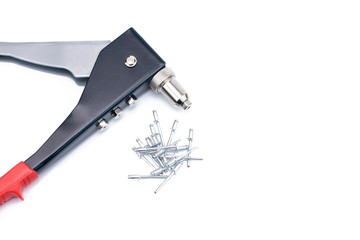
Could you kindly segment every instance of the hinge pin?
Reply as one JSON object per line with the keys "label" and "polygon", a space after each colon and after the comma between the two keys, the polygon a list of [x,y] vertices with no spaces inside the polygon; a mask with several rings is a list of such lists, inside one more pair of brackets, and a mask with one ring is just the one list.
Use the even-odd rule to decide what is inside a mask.
{"label": "hinge pin", "polygon": [[131,55],[131,56],[128,57],[125,62],[125,65],[130,68],[135,67],[136,63],[137,65],[137,61],[136,57],[135,57]]}

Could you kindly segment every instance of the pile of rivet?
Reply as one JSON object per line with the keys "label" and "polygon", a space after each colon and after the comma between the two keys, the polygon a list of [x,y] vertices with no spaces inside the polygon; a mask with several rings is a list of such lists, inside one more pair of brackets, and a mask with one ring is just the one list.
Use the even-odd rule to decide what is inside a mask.
{"label": "pile of rivet", "polygon": [[176,119],[173,124],[168,138],[165,140],[161,130],[160,124],[157,111],[153,110],[154,124],[150,124],[151,136],[145,138],[146,144],[138,138],[136,141],[140,147],[134,147],[133,149],[138,156],[142,159],[153,169],[150,175],[129,175],[128,178],[137,180],[144,179],[164,179],[160,186],[155,191],[157,194],[160,190],[182,166],[184,162],[187,162],[187,166],[190,167],[190,161],[197,160],[203,160],[200,158],[194,158],[190,156],[192,151],[198,148],[192,147],[193,135],[193,129],[189,129],[188,144],[178,146],[179,140],[172,142],[177,126],[178,122]]}

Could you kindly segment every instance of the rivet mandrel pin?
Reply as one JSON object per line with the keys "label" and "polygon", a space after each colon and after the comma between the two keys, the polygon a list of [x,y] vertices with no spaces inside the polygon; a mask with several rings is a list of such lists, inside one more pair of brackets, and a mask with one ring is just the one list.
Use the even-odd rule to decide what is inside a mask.
{"label": "rivet mandrel pin", "polygon": [[172,175],[175,175],[178,170],[179,172],[180,167],[181,169],[182,163],[181,163],[175,167],[172,171],[161,184],[154,192],[156,194],[160,191],[165,184],[174,176]]}
{"label": "rivet mandrel pin", "polygon": [[[193,136],[193,129],[189,129],[188,144],[189,149],[192,148]],[[187,167],[190,167],[190,161],[187,161]],[[190,152],[189,155],[187,156],[190,156]]]}
{"label": "rivet mandrel pin", "polygon": [[154,135],[158,134],[155,129],[154,124],[150,124],[149,126],[150,128],[151,134]]}
{"label": "rivet mandrel pin", "polygon": [[171,143],[172,139],[177,127],[178,121],[179,120],[175,120],[172,126],[169,138],[167,144],[168,145]]}
{"label": "rivet mandrel pin", "polygon": [[[167,166],[165,167],[161,167],[154,170],[149,174],[156,176],[154,175],[157,175],[162,174],[180,163],[184,162],[185,161],[199,160],[203,160],[202,158],[198,158],[186,157],[187,153],[183,155],[178,157],[174,158],[171,160],[167,162]],[[191,150],[196,150],[196,148],[195,148]]]}
{"label": "rivet mandrel pin", "polygon": [[154,169],[158,169],[156,168],[161,167],[155,162],[150,160],[148,156],[144,155],[138,154],[139,158],[142,159],[149,165]]}
{"label": "rivet mandrel pin", "polygon": [[148,146],[149,145],[151,147],[155,146],[155,142],[153,141],[154,140],[149,137],[146,137],[145,140]]}
{"label": "rivet mandrel pin", "polygon": [[154,122],[157,127],[157,128],[159,135],[161,143],[161,146],[164,146],[163,136],[162,133],[159,120],[158,114],[156,110],[153,111]]}
{"label": "rivet mandrel pin", "polygon": [[184,154],[179,156],[168,162],[168,164],[170,167],[181,160],[188,156],[190,152],[194,151],[198,148],[196,147],[189,150],[189,151]]}
{"label": "rivet mandrel pin", "polygon": [[165,179],[169,176],[163,175],[158,176],[148,175],[128,175],[128,179],[140,180],[143,179]]}
{"label": "rivet mandrel pin", "polygon": [[[167,146],[155,147],[144,147],[134,148],[133,150],[137,152],[143,152],[152,153],[157,152],[161,150],[171,151],[171,150],[175,151],[179,151],[188,150],[188,146],[186,145],[182,146],[178,146],[166,145]],[[150,143],[154,143],[152,142],[154,141],[149,138],[147,138],[149,142]]]}

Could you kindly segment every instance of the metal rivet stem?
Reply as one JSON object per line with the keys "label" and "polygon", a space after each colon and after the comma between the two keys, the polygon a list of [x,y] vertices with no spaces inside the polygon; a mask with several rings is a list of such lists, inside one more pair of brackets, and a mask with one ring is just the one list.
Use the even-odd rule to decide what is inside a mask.
{"label": "metal rivet stem", "polygon": [[[193,129],[189,129],[188,144],[189,149],[192,148],[193,136]],[[187,167],[190,167],[190,162],[188,159],[187,163]],[[188,156],[189,158],[190,154],[190,152]]]}
{"label": "metal rivet stem", "polygon": [[158,115],[156,110],[154,110],[153,113],[154,118],[154,122],[157,127],[158,132],[160,137],[161,142],[161,146],[164,146],[163,136],[162,133],[159,120]]}
{"label": "metal rivet stem", "polygon": [[181,168],[182,164],[183,163],[181,163],[177,165],[171,172],[167,177],[161,184],[154,192],[156,194],[160,191],[165,184],[171,179],[173,175],[175,175],[177,171]]}
{"label": "metal rivet stem", "polygon": [[166,176],[160,176],[144,175],[128,175],[128,179],[140,180],[143,179],[165,179],[168,177]]}
{"label": "metal rivet stem", "polygon": [[[149,158],[159,167],[161,166],[159,162],[150,155],[146,155],[149,157],[145,159],[149,160],[147,159]],[[147,145],[146,145],[138,138],[137,137],[136,141],[140,147],[147,147]],[[146,156],[145,155],[138,153],[142,156]],[[134,151],[136,152],[135,149]]]}
{"label": "metal rivet stem", "polygon": [[172,139],[177,127],[178,122],[179,121],[175,120],[172,126],[169,138],[167,144],[168,145],[170,144]]}
{"label": "metal rivet stem", "polygon": [[[152,160],[151,162],[146,155],[142,155],[139,153],[137,153],[140,159],[142,159],[150,166],[154,169],[158,169],[160,166],[158,164],[154,162],[152,164]],[[156,164],[156,166],[153,164],[154,163]]]}

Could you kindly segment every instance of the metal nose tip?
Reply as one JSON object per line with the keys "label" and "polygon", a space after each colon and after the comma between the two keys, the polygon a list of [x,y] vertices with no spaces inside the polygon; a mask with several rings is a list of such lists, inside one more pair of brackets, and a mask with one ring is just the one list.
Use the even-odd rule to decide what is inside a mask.
{"label": "metal nose tip", "polygon": [[188,110],[192,105],[192,103],[188,100],[187,100],[182,104],[182,108],[185,110]]}
{"label": "metal nose tip", "polygon": [[188,95],[186,91],[177,81],[175,77],[174,73],[171,69],[166,67],[159,71],[153,78],[150,82],[150,86],[156,93],[161,92],[169,101],[175,105],[184,109],[185,110],[189,109],[191,105]]}

